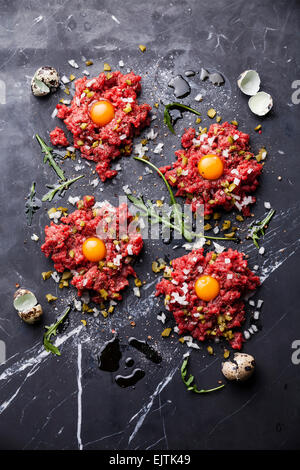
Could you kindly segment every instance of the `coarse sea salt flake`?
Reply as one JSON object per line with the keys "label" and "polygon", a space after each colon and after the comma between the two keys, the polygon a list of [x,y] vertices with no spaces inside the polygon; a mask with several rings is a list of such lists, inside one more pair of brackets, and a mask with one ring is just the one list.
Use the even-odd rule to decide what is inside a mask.
{"label": "coarse sea salt flake", "polygon": [[154,148],[153,152],[156,154],[157,154],[161,153],[164,146],[164,143],[158,143],[158,145]]}
{"label": "coarse sea salt flake", "polygon": [[75,206],[76,202],[77,202],[81,199],[79,197],[75,197],[69,196],[68,201],[68,202],[74,206]]}
{"label": "coarse sea salt flake", "polygon": [[61,78],[62,83],[65,84],[69,83],[70,81],[64,74]]}
{"label": "coarse sea salt flake", "polygon": [[215,242],[213,242],[214,247],[217,254],[218,254],[222,253],[225,249],[225,247]]}
{"label": "coarse sea salt flake", "polygon": [[79,300],[74,299],[74,306],[75,310],[80,311],[81,311],[82,307],[82,302]]}
{"label": "coarse sea salt flake", "polygon": [[204,99],[203,98],[202,93],[201,95],[200,93],[196,95],[194,99],[195,101],[200,102]]}
{"label": "coarse sea salt flake", "polygon": [[270,202],[264,202],[264,206],[266,209],[270,209],[271,207],[271,206]]}
{"label": "coarse sea salt flake", "polygon": [[78,69],[79,67],[75,60],[73,59],[69,59],[71,60],[68,60],[69,65],[74,68]]}
{"label": "coarse sea salt flake", "polygon": [[138,297],[139,297],[141,296],[139,287],[134,287],[133,290],[134,295]]}
{"label": "coarse sea salt flake", "polygon": [[96,83],[96,79],[92,79],[90,80],[86,83],[86,87],[89,88],[92,84]]}
{"label": "coarse sea salt flake", "polygon": [[152,140],[153,140],[157,137],[158,133],[153,130],[155,129],[151,128],[149,132],[146,134],[146,138]]}
{"label": "coarse sea salt flake", "polygon": [[253,318],[256,320],[258,320],[260,315],[260,312],[259,311],[255,311],[253,315]]}
{"label": "coarse sea salt flake", "polygon": [[132,192],[128,185],[124,185],[122,188],[125,194],[132,194]]}
{"label": "coarse sea salt flake", "polygon": [[263,255],[265,252],[265,248],[264,247],[260,247],[259,250],[259,254]]}
{"label": "coarse sea salt flake", "polygon": [[157,315],[157,319],[159,320],[164,324],[166,320],[166,316],[164,312],[162,312],[161,315]]}
{"label": "coarse sea salt flake", "polygon": [[196,349],[200,349],[200,346],[199,348],[198,344],[192,342],[188,342],[186,343],[188,347]]}
{"label": "coarse sea salt flake", "polygon": [[51,272],[51,276],[56,283],[58,283],[60,280],[60,278],[57,272],[55,270],[52,274]]}
{"label": "coarse sea salt flake", "polygon": [[89,183],[95,188],[99,183],[99,180],[100,179],[96,178],[94,179]]}

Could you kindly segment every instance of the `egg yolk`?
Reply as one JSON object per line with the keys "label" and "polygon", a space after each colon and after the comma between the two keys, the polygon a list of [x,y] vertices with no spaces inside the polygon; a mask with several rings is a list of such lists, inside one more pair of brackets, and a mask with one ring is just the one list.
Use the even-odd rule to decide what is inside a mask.
{"label": "egg yolk", "polygon": [[197,279],[195,283],[195,290],[198,297],[202,300],[206,301],[210,301],[214,299],[219,293],[220,289],[219,282],[214,278],[212,276],[204,275]]}
{"label": "egg yolk", "polygon": [[106,247],[104,242],[100,239],[96,237],[90,237],[85,240],[82,246],[82,250],[83,254],[87,260],[95,262],[97,262],[103,259],[106,255]]}
{"label": "egg yolk", "polygon": [[208,154],[208,155],[203,156],[200,160],[198,164],[198,170],[201,176],[206,179],[210,180],[214,180],[219,178],[223,173],[224,168],[222,160],[216,155],[212,154]]}
{"label": "egg yolk", "polygon": [[99,126],[103,126],[109,123],[114,117],[115,113],[113,105],[108,101],[105,100],[101,100],[96,102],[91,106],[90,111],[90,116],[92,120],[95,124]]}

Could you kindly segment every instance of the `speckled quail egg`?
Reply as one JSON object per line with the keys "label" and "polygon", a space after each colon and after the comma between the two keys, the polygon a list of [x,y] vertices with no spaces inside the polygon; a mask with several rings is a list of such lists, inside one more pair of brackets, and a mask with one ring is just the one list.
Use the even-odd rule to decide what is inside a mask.
{"label": "speckled quail egg", "polygon": [[225,377],[229,380],[244,381],[251,377],[255,369],[255,360],[253,356],[245,353],[235,353],[232,361],[228,360],[222,364],[222,372]]}
{"label": "speckled quail egg", "polygon": [[260,78],[258,73],[254,70],[245,70],[239,77],[237,81],[237,83],[239,87],[244,94],[252,96],[256,94],[259,90],[260,86]]}
{"label": "speckled quail egg", "polygon": [[58,87],[60,78],[57,70],[52,67],[46,66],[39,68],[35,73],[31,81],[31,87],[32,91],[35,96],[45,96],[49,94],[52,90],[56,90]]}
{"label": "speckled quail egg", "polygon": [[18,312],[20,318],[27,323],[32,324],[39,320],[43,313],[42,307],[37,301],[36,296],[32,292],[27,289],[19,288],[14,295],[14,307]]}
{"label": "speckled quail egg", "polygon": [[273,106],[273,100],[270,94],[262,91],[256,94],[249,99],[248,104],[251,111],[255,114],[259,116],[263,116],[265,115],[270,111]]}

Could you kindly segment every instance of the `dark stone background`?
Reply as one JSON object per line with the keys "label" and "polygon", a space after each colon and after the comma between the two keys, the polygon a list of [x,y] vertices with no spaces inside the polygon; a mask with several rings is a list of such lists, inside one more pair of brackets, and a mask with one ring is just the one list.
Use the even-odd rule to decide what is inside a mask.
{"label": "dark stone background", "polygon": [[[0,103],[1,171],[1,268],[2,298],[0,316],[0,340],[6,343],[7,361],[0,366],[0,448],[5,449],[78,449],[81,442],[84,449],[285,449],[300,448],[299,418],[300,367],[291,363],[292,341],[300,339],[298,238],[299,234],[299,107],[291,102],[293,80],[300,79],[299,60],[299,1],[164,1],[26,1],[1,1],[0,5],[0,79],[6,83],[6,104]],[[241,129],[250,133],[254,150],[265,144],[269,151],[254,211],[256,216],[264,215],[264,201],[270,201],[277,213],[263,242],[267,253],[260,257],[250,240],[240,246],[249,256],[250,267],[259,263],[261,275],[268,276],[254,298],[264,300],[259,332],[246,344],[244,350],[255,355],[258,364],[255,379],[241,387],[230,383],[223,391],[201,396],[189,394],[180,380],[179,365],[187,348],[179,343],[177,335],[166,339],[161,338],[162,325],[156,318],[163,304],[152,298],[156,279],[149,266],[156,256],[181,256],[185,251],[181,248],[174,250],[175,241],[169,245],[147,241],[136,271],[149,287],[143,289],[140,301],[129,289],[112,317],[107,320],[85,316],[88,326],[82,328],[80,312],[72,312],[60,336],[64,338],[59,358],[45,354],[41,345],[44,324],[50,324],[74,294],[73,290],[61,292],[52,280],[43,283],[40,273],[52,267],[40,252],[43,228],[49,222],[46,210],[55,204],[44,204],[34,217],[32,228],[27,227],[24,212],[24,202],[32,181],[37,181],[37,192],[40,197],[46,192],[44,184],[55,181],[54,171],[42,163],[42,156],[34,137],[36,131],[45,138],[58,121],[50,118],[59,97],[66,97],[62,90],[46,99],[36,99],[30,92],[30,78],[40,65],[53,65],[63,74],[75,73],[78,78],[85,67],[82,56],[95,62],[89,69],[92,76],[102,70],[104,61],[117,70],[119,59],[143,77],[142,99],[152,104],[162,99],[165,103],[173,100],[172,90],[166,86],[170,77],[191,68],[197,71],[202,67],[221,72],[227,78],[224,87],[218,88],[195,77],[190,79],[192,94],[182,102],[195,106],[194,95],[203,92],[204,101],[197,106],[203,113],[204,125],[210,124],[205,112],[213,105],[225,120],[238,119]],[[115,204],[124,184],[156,200],[167,192],[156,175],[146,175],[139,162],[123,158],[118,178],[94,188],[88,183],[92,179],[91,168],[85,166],[83,183],[73,185],[58,205],[67,205],[67,195],[95,194],[99,200],[106,198]],[[147,373],[134,389],[121,389],[114,382],[115,374],[99,371],[95,357],[106,340],[111,338],[111,328],[118,330],[124,353],[119,372],[127,372],[123,362],[129,354]],[[258,69],[262,80],[262,89],[271,93],[274,99],[274,108],[265,119],[256,118],[248,109],[246,96],[241,94],[235,83],[239,73],[248,68]],[[16,282],[33,290],[42,301],[45,313],[42,325],[32,327],[22,323],[11,305]],[[220,368],[224,347],[220,343],[211,358],[203,344],[200,351],[192,351],[191,367],[201,387],[213,386],[222,378]],[[190,114],[176,124],[177,136],[172,136],[162,122],[163,105],[159,107],[157,121],[160,141],[165,143],[163,156],[148,153],[154,163],[163,164],[173,160],[173,144],[179,149],[182,129],[195,121]],[[133,335],[142,340],[152,335],[151,343],[164,356],[161,365],[154,365],[128,346],[128,337]],[[56,308],[47,304],[44,295],[49,292],[60,295]],[[64,167],[68,176],[77,174],[69,161]],[[80,65],[79,72],[68,65],[68,59],[75,59]],[[41,236],[38,244],[29,239],[33,232]],[[255,133],[253,129],[260,122],[263,127],[262,135]],[[78,413],[80,398],[80,383],[82,387],[82,413]],[[146,44],[147,50],[143,55],[138,48],[138,44]],[[130,326],[128,315],[136,322],[136,328]],[[245,238],[247,221],[240,233]],[[82,362],[78,356],[82,347]],[[143,174],[143,182],[136,177]]]}

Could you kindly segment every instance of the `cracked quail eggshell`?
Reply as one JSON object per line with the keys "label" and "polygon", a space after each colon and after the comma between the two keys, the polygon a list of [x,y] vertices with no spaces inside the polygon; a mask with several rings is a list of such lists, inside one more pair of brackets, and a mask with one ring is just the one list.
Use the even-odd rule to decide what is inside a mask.
{"label": "cracked quail eggshell", "polygon": [[241,91],[245,94],[251,96],[255,95],[258,93],[260,86],[260,78],[258,73],[254,70],[245,70],[239,77],[237,81],[237,83]]}
{"label": "cracked quail eggshell", "polygon": [[263,116],[267,114],[271,109],[273,106],[273,101],[272,97],[268,93],[261,91],[256,94],[249,99],[248,104],[251,111],[255,114],[259,116]]}

